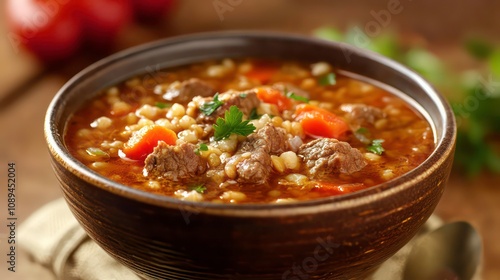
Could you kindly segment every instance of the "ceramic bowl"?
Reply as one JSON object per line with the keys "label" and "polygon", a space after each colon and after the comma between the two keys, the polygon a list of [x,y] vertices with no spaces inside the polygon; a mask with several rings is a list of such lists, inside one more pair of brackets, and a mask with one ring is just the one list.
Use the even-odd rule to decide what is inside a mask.
{"label": "ceramic bowl", "polygon": [[[289,34],[253,32],[225,32],[192,35],[168,39],[123,51],[95,63],[71,79],[57,94],[48,109],[45,122],[45,134],[55,173],[60,182],[63,194],[72,212],[91,238],[114,258],[144,278],[159,279],[359,279],[368,275],[409,241],[432,213],[442,194],[451,168],[456,134],[454,118],[447,102],[423,79],[402,65],[374,53],[343,44]],[[71,114],[98,91],[132,76],[195,62],[229,57],[268,57],[312,61],[328,61],[338,69],[402,93],[410,101],[421,108],[434,128],[436,148],[427,160],[409,173],[390,181],[353,194],[288,204],[239,205],[189,202],[136,190],[103,177],[77,161],[67,150],[63,138],[67,121]]]}

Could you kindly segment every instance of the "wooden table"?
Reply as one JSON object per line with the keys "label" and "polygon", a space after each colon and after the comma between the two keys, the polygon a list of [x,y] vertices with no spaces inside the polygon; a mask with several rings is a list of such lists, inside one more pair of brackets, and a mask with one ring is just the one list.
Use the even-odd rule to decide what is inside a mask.
{"label": "wooden table", "polygon": [[[75,73],[96,59],[95,55],[86,53],[55,69],[46,69],[24,51],[15,51],[6,39],[0,42],[0,126],[1,130],[0,143],[0,221],[6,221],[6,205],[5,173],[9,162],[15,163],[18,177],[16,214],[20,223],[42,205],[61,196],[56,179],[51,169],[42,131],[44,114],[49,102],[60,87]],[[261,0],[243,1],[221,15],[216,12],[213,5],[216,1],[198,1],[191,0],[180,3],[177,10],[169,19],[154,27],[131,26],[120,38],[117,50],[155,39],[175,35],[203,31],[227,29],[266,29],[308,34],[316,27],[328,24],[343,28],[355,23],[361,28],[376,19],[376,14],[385,9],[390,1],[359,1],[352,3],[333,1],[267,1]],[[401,0],[402,11],[387,20],[387,28],[396,29],[422,42],[430,42],[438,54],[451,61],[458,67],[468,66],[468,62],[463,56],[457,43],[470,32],[490,36],[500,33],[500,18],[496,16],[500,4],[493,1],[482,1],[481,5],[472,0],[462,1],[461,7],[454,1],[406,1]],[[496,237],[500,230],[500,205],[497,201],[500,197],[499,177],[487,174],[473,181],[465,179],[454,171],[444,195],[435,213],[446,221],[467,220],[479,229],[484,241],[484,279],[500,279],[500,244]],[[53,279],[50,273],[30,263],[23,252],[18,252],[18,265],[16,274],[8,272],[5,265],[6,227],[2,225],[0,229],[0,279]],[[5,22],[0,22],[0,34],[6,34]]]}

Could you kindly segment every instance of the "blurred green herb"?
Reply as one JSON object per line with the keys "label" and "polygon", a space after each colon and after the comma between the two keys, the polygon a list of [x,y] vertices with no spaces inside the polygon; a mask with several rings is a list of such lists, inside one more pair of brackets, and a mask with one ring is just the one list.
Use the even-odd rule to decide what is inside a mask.
{"label": "blurred green herb", "polygon": [[318,83],[323,86],[334,85],[336,84],[336,77],[334,73],[328,73],[328,74],[321,76],[318,79]]}
{"label": "blurred green herb", "polygon": [[258,114],[257,112],[257,108],[253,108],[250,113],[249,118],[249,120],[254,120],[258,119],[263,115]]}
{"label": "blurred green herb", "polygon": [[385,141],[382,139],[373,139],[371,145],[368,146],[367,149],[370,152],[379,155],[380,155],[386,150],[382,147],[382,143]]}
{"label": "blurred green herb", "polygon": [[195,191],[201,194],[202,194],[206,191],[206,187],[201,183],[199,184],[197,184],[190,186],[190,189]]}
{"label": "blurred green herb", "polygon": [[161,109],[168,108],[172,106],[172,104],[170,103],[161,102],[157,102],[156,101],[155,106]]}
{"label": "blurred green herb", "polygon": [[303,102],[305,103],[309,103],[309,99],[305,97],[298,95],[293,92],[287,92],[286,95],[288,98],[293,99],[297,101]]}
{"label": "blurred green herb", "polygon": [[[473,58],[484,64],[478,70],[473,72],[467,71],[462,73],[449,70],[446,63],[430,51],[422,47],[408,47],[401,43],[400,37],[390,31],[375,37],[369,37],[358,27],[354,27],[342,32],[337,29],[329,27],[323,27],[314,31],[314,35],[323,39],[344,42],[377,52],[402,63],[415,70],[428,80],[448,98],[454,110],[458,125],[457,138],[457,146],[455,154],[455,165],[469,175],[474,176],[485,170],[500,174],[500,144],[498,140],[500,135],[500,47],[478,38],[468,39],[464,44],[464,50]],[[365,136],[361,131],[354,133],[359,136]]]}
{"label": "blurred green herb", "polygon": [[208,151],[208,147],[207,144],[204,143],[200,143],[197,149],[194,150],[195,154],[199,155],[201,151]]}

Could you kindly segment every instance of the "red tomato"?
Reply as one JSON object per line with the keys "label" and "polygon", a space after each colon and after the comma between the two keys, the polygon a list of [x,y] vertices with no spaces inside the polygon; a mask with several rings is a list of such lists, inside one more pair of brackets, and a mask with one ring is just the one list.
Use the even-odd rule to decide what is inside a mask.
{"label": "red tomato", "polygon": [[131,0],[136,18],[141,21],[150,23],[159,21],[167,15],[173,8],[175,4],[175,0]]}
{"label": "red tomato", "polygon": [[81,39],[82,29],[81,24],[78,19],[73,16],[73,1],[67,1],[16,0],[7,0],[6,5],[6,9],[8,21],[11,30],[8,35],[9,40],[13,48],[17,51],[21,47],[25,47],[36,55],[42,60],[48,62],[52,62],[64,59],[70,56],[79,48]]}
{"label": "red tomato", "polygon": [[113,46],[116,40],[118,33],[127,25],[132,21],[132,9],[129,0],[80,0],[78,3],[78,12],[80,16],[86,39],[94,48],[108,50]]}

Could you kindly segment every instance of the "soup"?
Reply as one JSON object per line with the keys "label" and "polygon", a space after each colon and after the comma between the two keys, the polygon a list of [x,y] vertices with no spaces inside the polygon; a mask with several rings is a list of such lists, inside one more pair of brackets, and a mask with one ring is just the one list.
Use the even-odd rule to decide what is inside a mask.
{"label": "soup", "polygon": [[435,146],[432,128],[424,117],[402,98],[384,89],[341,73],[325,62],[312,63],[248,58],[235,60],[209,61],[160,71],[139,77],[135,77],[104,90],[74,114],[68,123],[64,140],[69,150],[79,161],[102,175],[125,185],[152,193],[176,197],[183,200],[222,203],[283,203],[314,199],[358,191],[391,180],[415,168],[429,156]]}

